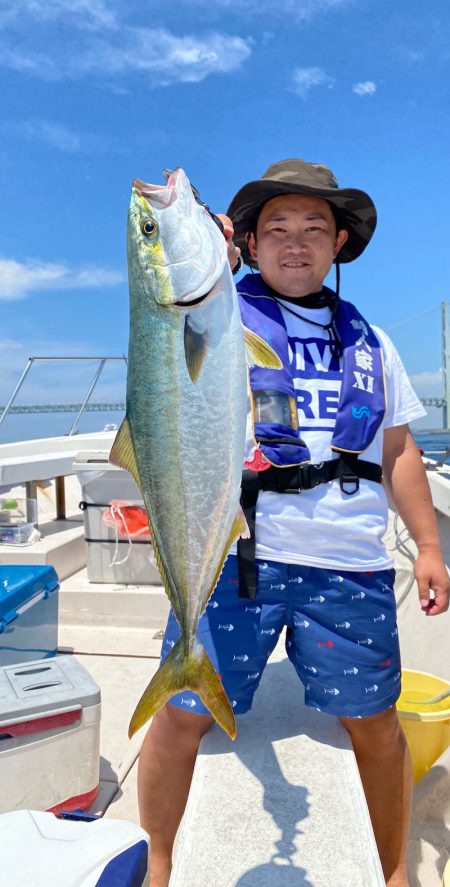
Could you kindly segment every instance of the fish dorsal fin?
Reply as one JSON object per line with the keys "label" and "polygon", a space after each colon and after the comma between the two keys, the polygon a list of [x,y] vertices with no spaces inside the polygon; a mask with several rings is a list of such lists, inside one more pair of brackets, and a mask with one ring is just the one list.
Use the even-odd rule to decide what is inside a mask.
{"label": "fish dorsal fin", "polygon": [[248,328],[244,327],[244,338],[247,362],[249,366],[257,365],[269,369],[282,369],[282,364],[281,360],[274,350],[260,337]]}
{"label": "fish dorsal fin", "polygon": [[192,382],[195,383],[197,380],[207,351],[208,339],[207,331],[200,333],[193,329],[189,321],[189,316],[187,316],[185,321],[184,336],[184,343],[186,364]]}
{"label": "fish dorsal fin", "polygon": [[141,490],[141,483],[137,465],[135,451],[130,424],[127,415],[121,425],[114,441],[109,457],[109,461],[113,464],[125,469],[131,474]]}

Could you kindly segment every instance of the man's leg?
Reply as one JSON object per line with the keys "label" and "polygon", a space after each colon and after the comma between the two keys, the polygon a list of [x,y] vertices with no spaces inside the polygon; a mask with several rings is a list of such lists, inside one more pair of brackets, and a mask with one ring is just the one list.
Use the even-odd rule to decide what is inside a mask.
{"label": "man's leg", "polygon": [[151,844],[150,887],[167,887],[171,872],[173,843],[186,805],[198,748],[202,737],[215,722],[211,717],[193,714],[167,704],[154,718],[145,738],[140,753],[138,771],[138,795],[141,826],[150,834]]}
{"label": "man's leg", "polygon": [[[268,658],[274,647],[285,622],[286,598],[282,593],[287,587],[286,565],[265,562],[257,602],[240,598],[237,593],[239,583],[236,557],[231,555],[227,560],[218,585],[200,621],[197,636],[222,679],[223,685],[236,715],[248,711]],[[188,796],[193,769],[200,740],[214,722],[201,700],[196,694],[187,689],[171,698],[171,703],[155,715],[141,749],[138,773],[138,794],[141,824],[151,836],[151,887],[165,887],[169,882],[173,844]],[[179,636],[180,629],[175,616],[171,611],[162,646],[163,658],[167,655]],[[191,712],[186,706],[195,707],[196,715]]]}
{"label": "man's leg", "polygon": [[396,709],[393,707],[379,714],[358,719],[341,717],[341,721],[351,737],[369,810],[387,887],[409,887],[406,862],[406,855],[412,796],[412,774],[409,750],[398,720]]}

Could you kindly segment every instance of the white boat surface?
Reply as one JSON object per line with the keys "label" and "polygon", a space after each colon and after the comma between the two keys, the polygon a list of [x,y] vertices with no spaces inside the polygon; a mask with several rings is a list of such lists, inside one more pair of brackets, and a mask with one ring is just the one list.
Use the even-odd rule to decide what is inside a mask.
{"label": "white boat surface", "polygon": [[[186,812],[177,837],[171,887],[283,887],[288,884],[292,887],[376,887],[384,882],[354,756],[346,734],[337,720],[304,707],[300,686],[279,643],[269,663],[251,713],[238,719],[238,739],[233,745],[216,726],[202,741]],[[78,507],[82,491],[72,463],[81,451],[108,454],[115,432],[92,434],[0,445],[0,496],[34,491],[38,499],[40,540],[29,546],[0,545],[0,563],[51,563],[60,577],[58,650],[73,653],[99,684],[102,694],[100,793],[89,812],[138,823],[136,784],[137,758],[146,727],[128,741],[127,726],[136,702],[158,665],[162,632],[169,606],[161,585],[126,582],[90,582],[87,574],[83,516]],[[396,567],[399,634],[404,668],[422,670],[450,680],[449,614],[428,620],[420,611],[412,570],[415,548],[398,515],[391,511],[387,539]],[[415,788],[408,856],[411,887],[440,887],[450,851],[450,746]],[[428,471],[446,564],[450,566],[450,467]],[[65,493],[55,478],[65,477]]]}

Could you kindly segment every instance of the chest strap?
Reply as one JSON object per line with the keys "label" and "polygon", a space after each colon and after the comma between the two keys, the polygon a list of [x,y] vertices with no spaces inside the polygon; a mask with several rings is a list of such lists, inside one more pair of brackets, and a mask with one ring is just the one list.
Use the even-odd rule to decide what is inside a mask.
{"label": "chest strap", "polygon": [[273,467],[260,473],[249,469],[244,470],[242,478],[241,505],[245,515],[250,532],[249,539],[238,539],[237,546],[239,585],[239,597],[254,599],[256,594],[255,533],[256,507],[259,491],[283,492],[289,494],[300,494],[304,490],[308,490],[325,483],[338,479],[342,492],[346,495],[354,495],[359,489],[359,479],[363,479],[381,483],[382,477],[381,466],[360,459],[350,454],[342,454],[339,458],[319,463],[285,468]]}

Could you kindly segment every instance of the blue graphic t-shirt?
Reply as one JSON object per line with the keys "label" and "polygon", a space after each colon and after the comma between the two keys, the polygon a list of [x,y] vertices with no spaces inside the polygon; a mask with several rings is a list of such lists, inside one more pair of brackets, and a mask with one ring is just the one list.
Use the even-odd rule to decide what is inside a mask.
{"label": "blue graphic t-shirt", "polygon": [[[383,570],[393,565],[383,543],[387,520],[387,501],[383,485],[361,479],[359,492],[352,496],[342,494],[337,481],[295,495],[261,492],[258,497],[256,531],[256,556],[261,559],[349,570]],[[342,362],[331,353],[328,333],[283,309],[283,305],[318,323],[327,324],[331,318],[330,308],[308,309],[280,300],[289,340],[289,352],[297,398],[298,419],[302,437],[309,448],[313,464],[337,457],[330,445],[336,418],[342,379]],[[373,328],[381,344],[386,374],[387,409],[383,422],[372,443],[360,458],[381,465],[382,457],[383,429],[408,423],[424,415],[425,411],[413,390],[397,352],[388,337],[377,328]],[[250,415],[247,430],[246,460],[251,461],[255,446]],[[354,385],[363,384],[370,373],[370,366],[360,366]]]}

